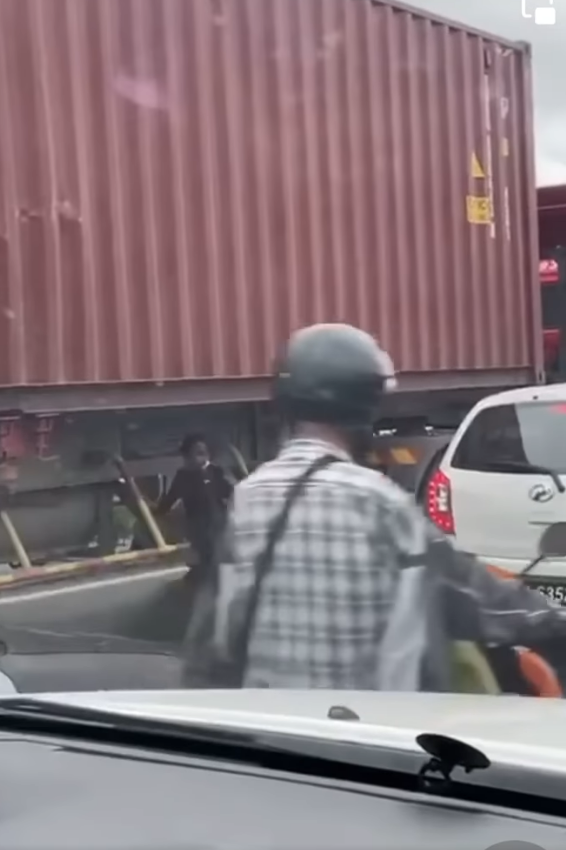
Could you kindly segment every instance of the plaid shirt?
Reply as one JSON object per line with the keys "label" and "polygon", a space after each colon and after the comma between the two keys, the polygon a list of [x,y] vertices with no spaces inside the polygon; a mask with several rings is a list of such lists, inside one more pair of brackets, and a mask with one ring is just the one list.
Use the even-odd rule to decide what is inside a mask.
{"label": "plaid shirt", "polygon": [[499,579],[473,557],[460,552],[424,518],[411,497],[384,476],[353,464],[347,455],[320,441],[292,440],[278,455],[235,488],[221,574],[231,578],[222,582],[216,603],[215,641],[219,655],[229,659],[240,619],[229,614],[239,610],[253,582],[254,561],[265,545],[268,526],[282,508],[290,485],[318,458],[332,453],[341,461],[316,472],[291,509],[288,525],[275,549],[272,566],[262,585],[256,619],[250,640],[245,687],[411,690],[451,690],[453,680],[452,641],[467,641],[496,646],[563,647],[566,642],[566,611],[518,582]]}
{"label": "plaid shirt", "polygon": [[236,487],[231,515],[232,560],[242,584],[251,583],[254,559],[265,545],[267,529],[273,518],[281,511],[290,485],[319,457],[332,454],[340,461],[316,473],[292,508],[286,529],[275,550],[271,569],[263,583],[248,655],[247,686],[376,689],[382,674],[377,647],[382,646],[397,596],[401,563],[405,554],[409,557],[424,552],[423,518],[410,504],[407,494],[379,473],[354,464],[348,455],[323,442],[296,438],[287,444],[275,460],[268,462]]}

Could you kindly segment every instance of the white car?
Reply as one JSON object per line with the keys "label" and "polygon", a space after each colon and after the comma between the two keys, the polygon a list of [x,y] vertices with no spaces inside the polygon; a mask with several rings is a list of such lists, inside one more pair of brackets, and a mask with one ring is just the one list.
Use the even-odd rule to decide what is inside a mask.
{"label": "white car", "polygon": [[[543,532],[551,524],[566,521],[566,383],[508,391],[485,398],[474,407],[461,424],[427,486],[426,505],[428,515],[437,526],[454,537],[459,549],[475,554],[488,563],[516,574],[521,572],[537,557],[537,546]],[[566,603],[566,559],[544,559],[529,571],[531,582],[558,602]],[[539,577],[552,580],[538,582]]]}

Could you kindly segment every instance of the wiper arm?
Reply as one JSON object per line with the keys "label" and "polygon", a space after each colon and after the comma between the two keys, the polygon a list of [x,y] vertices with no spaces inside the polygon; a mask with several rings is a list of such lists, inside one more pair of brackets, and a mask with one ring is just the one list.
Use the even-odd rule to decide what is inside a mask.
{"label": "wiper arm", "polygon": [[518,461],[514,461],[501,459],[488,462],[485,465],[485,469],[493,471],[497,470],[521,473],[530,473],[550,476],[560,494],[566,492],[566,488],[558,474],[553,470],[545,466]]}

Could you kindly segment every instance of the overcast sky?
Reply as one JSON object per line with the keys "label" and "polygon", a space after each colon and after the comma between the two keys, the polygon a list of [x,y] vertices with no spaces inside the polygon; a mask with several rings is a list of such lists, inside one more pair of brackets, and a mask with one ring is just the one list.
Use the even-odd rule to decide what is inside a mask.
{"label": "overcast sky", "polygon": [[[539,185],[566,183],[566,99],[565,94],[566,72],[566,0],[408,0],[411,4],[511,39],[531,42],[533,46],[535,85],[536,133],[537,155],[537,178]],[[522,1],[526,6],[525,12],[533,14],[535,7],[554,5],[556,13],[556,24],[551,26],[535,25],[534,18],[526,19],[522,17]]]}

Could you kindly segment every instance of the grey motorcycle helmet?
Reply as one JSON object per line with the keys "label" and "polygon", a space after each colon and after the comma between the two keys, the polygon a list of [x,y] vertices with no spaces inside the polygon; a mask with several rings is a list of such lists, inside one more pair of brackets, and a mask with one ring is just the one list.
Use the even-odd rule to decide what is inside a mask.
{"label": "grey motorcycle helmet", "polygon": [[384,393],[394,388],[396,383],[392,360],[371,335],[360,329],[346,324],[317,324],[300,329],[292,334],[277,369],[274,396],[281,413],[288,422],[302,421],[327,424],[352,432],[372,432]]}

